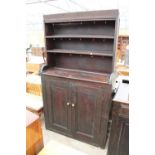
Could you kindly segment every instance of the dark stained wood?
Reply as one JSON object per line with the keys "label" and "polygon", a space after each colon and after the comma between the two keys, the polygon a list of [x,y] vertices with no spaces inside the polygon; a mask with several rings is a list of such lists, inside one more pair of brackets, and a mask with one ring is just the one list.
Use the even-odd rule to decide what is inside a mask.
{"label": "dark stained wood", "polygon": [[94,52],[93,51],[99,52],[106,51],[107,51],[107,52],[112,54],[113,48],[113,39],[106,39],[104,41],[102,37],[102,39],[96,38],[98,39],[83,38],[85,39],[80,40],[80,38],[71,38],[73,39],[67,38],[62,39],[64,40],[57,38],[59,39],[47,38],[46,37],[47,41],[47,50],[58,49],[75,50],[80,51],[85,50]]}
{"label": "dark stained wood", "polygon": [[107,10],[103,11],[93,11],[73,13],[49,15],[44,15],[45,41],[45,49],[47,53],[47,64],[42,70],[42,86],[44,106],[45,122],[47,130],[48,129],[97,146],[104,148],[107,140],[107,130],[111,103],[112,89],[110,77],[114,70],[115,53],[118,23],[118,10]]}
{"label": "dark stained wood", "polygon": [[71,69],[75,69],[87,71],[92,72],[104,73],[111,74],[112,70],[112,63],[111,63],[113,58],[111,57],[107,57],[95,56],[85,55],[81,54],[81,55],[70,54],[66,54],[56,53],[57,54],[51,53],[49,53],[47,54],[49,58],[48,57],[49,66],[53,67],[66,68]]}
{"label": "dark stained wood", "polygon": [[110,135],[108,151],[108,155],[129,155],[129,111],[128,88],[128,84],[121,84],[116,95],[113,100],[113,104],[112,119],[112,125]]}
{"label": "dark stained wood", "polygon": [[102,20],[110,20],[114,19],[118,17],[118,10],[102,10],[100,11],[94,11],[80,12],[68,13],[70,14],[66,13],[60,14],[44,15],[44,22],[49,23],[56,23],[63,22],[80,21],[90,21],[95,20],[93,21]]}
{"label": "dark stained wood", "polygon": [[[95,70],[96,68],[96,72],[104,72],[111,73],[114,71],[115,61],[115,52],[117,48],[117,38],[118,24],[119,26],[118,19],[118,10],[106,10],[102,11],[95,11],[81,12],[62,14],[58,14],[46,15],[44,16],[45,38],[46,50],[47,52],[62,53],[73,53],[81,55],[89,55],[89,57],[85,57],[87,61],[91,61],[90,64],[96,63],[96,61],[101,61],[99,67],[95,68],[89,67],[84,64],[83,67],[78,67],[73,69],[84,69],[84,65],[86,70],[91,71],[91,68]],[[92,61],[92,55],[100,56],[104,57],[104,60],[99,60],[99,57],[94,57]],[[68,63],[65,58],[60,60],[63,61],[63,65]],[[55,61],[55,55],[50,55]],[[73,61],[79,61],[75,56]],[[46,63],[53,63],[53,61],[51,60]],[[71,68],[68,65],[63,68]],[[97,69],[101,67],[108,69]],[[89,64],[88,62],[85,63]]]}
{"label": "dark stained wood", "polygon": [[76,51],[78,50],[68,50],[64,49],[66,50],[62,49],[54,49],[52,50],[47,50],[47,52],[56,53],[72,54],[76,54],[80,55],[80,54],[84,55],[88,55],[92,57],[93,56],[99,56],[112,57],[113,56],[111,52],[109,51],[97,51],[99,52],[93,51],[80,50]]}
{"label": "dark stained wood", "polygon": [[[43,84],[46,89],[47,90],[43,89],[43,95],[45,92],[48,96],[43,96],[45,105],[44,104],[44,109],[49,109],[45,112],[46,124],[47,129],[61,133],[82,141],[98,146],[102,147],[104,148],[106,141],[106,135],[109,116],[109,112],[111,103],[111,86],[107,84],[103,83],[104,84],[94,82],[90,82],[82,80],[67,79],[63,77],[55,77],[44,73],[42,77]],[[54,92],[58,89],[62,89],[60,91],[61,95],[57,96],[58,95]],[[55,97],[60,102],[51,99]],[[53,104],[57,106],[55,108]],[[52,87],[54,89],[49,89]],[[66,104],[69,103],[69,105]]]}
{"label": "dark stained wood", "polygon": [[106,113],[102,113],[105,109],[109,114],[109,110],[108,106],[109,106],[106,101],[105,98],[110,98],[110,96],[107,96],[112,94],[106,92],[107,87],[111,88],[110,87],[109,85],[105,86],[106,85],[102,85],[102,87],[97,86],[96,84],[80,82],[73,82],[71,83],[72,87],[72,96],[71,94],[72,99],[71,100],[74,107],[72,107],[72,121],[73,135],[75,138],[88,143],[96,145],[101,147],[105,147],[103,141],[106,141],[106,134],[102,132],[101,126],[104,126],[103,130],[106,131],[107,129],[107,122],[101,121],[102,117],[103,117],[105,121],[107,119],[108,121],[108,116]]}
{"label": "dark stained wood", "polygon": [[114,35],[115,37],[113,47],[113,57],[112,66],[114,74],[116,71],[116,66],[115,68],[116,64],[116,57],[117,45],[118,39],[119,25],[120,24],[119,21],[120,23],[119,16],[117,16],[115,20],[115,30],[113,31],[115,31]]}
{"label": "dark stained wood", "polygon": [[108,82],[109,78],[109,74],[98,73],[92,72],[88,72],[80,70],[76,70],[70,69],[60,68],[54,67],[52,68],[51,68],[44,72],[43,74],[46,75],[57,77],[63,77],[69,79],[73,79],[77,80],[88,81],[98,83],[103,83],[107,84],[109,81]]}
{"label": "dark stained wood", "polygon": [[47,99],[45,101],[47,105],[45,105],[48,110],[48,114],[44,114],[47,115],[44,117],[48,117],[48,123],[46,123],[48,129],[52,129],[61,131],[66,133],[69,134],[71,130],[71,126],[70,117],[68,117],[70,114],[71,113],[69,109],[67,104],[69,101],[69,85],[67,80],[63,80],[55,79],[48,77],[45,78],[45,83],[42,84],[44,84],[46,88],[45,91]]}
{"label": "dark stained wood", "polygon": [[93,21],[85,22],[87,21],[80,22],[76,22],[60,23],[56,24],[50,23],[51,24],[47,23],[45,25],[46,30],[45,33],[46,36],[62,36],[63,39],[65,36],[69,38],[75,37],[84,38],[101,38],[101,37],[105,38],[110,36],[111,39],[111,36],[113,40],[114,36],[115,26],[115,21],[113,20],[110,21]]}

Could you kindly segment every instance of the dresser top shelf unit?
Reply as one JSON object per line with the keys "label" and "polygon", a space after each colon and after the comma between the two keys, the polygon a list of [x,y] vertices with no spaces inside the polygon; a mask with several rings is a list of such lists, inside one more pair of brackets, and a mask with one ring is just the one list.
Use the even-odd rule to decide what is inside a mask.
{"label": "dresser top shelf unit", "polygon": [[52,67],[48,69],[42,74],[56,77],[61,77],[69,79],[73,79],[78,80],[86,81],[98,83],[109,83],[110,74],[109,76],[109,74],[105,74],[93,72],[84,71],[80,70],[72,69],[60,68],[56,67]]}
{"label": "dresser top shelf unit", "polygon": [[106,73],[111,74],[114,70],[115,57],[116,45],[117,34],[118,16],[118,10],[106,10],[102,11],[97,11],[79,12],[59,14],[44,15],[45,40],[45,45],[47,53],[47,65],[51,67],[57,67],[69,69],[79,69],[86,71],[90,71],[102,73]]}

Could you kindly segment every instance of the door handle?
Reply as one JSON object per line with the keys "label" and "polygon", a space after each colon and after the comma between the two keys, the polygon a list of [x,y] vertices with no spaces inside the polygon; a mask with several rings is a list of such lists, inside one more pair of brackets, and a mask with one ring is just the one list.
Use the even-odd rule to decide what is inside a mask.
{"label": "door handle", "polygon": [[72,107],[75,107],[75,104],[72,104]]}

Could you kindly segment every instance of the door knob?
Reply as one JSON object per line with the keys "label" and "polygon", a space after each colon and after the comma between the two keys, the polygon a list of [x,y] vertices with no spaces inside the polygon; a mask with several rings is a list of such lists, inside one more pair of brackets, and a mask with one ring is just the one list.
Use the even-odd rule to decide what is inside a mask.
{"label": "door knob", "polygon": [[67,102],[67,106],[71,105],[69,104],[71,103]]}
{"label": "door knob", "polygon": [[75,104],[72,104],[72,107],[75,107]]}

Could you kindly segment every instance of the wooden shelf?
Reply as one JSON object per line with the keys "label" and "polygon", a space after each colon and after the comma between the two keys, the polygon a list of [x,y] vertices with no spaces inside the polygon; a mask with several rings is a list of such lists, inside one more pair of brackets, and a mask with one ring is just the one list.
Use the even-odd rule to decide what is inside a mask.
{"label": "wooden shelf", "polygon": [[83,38],[97,39],[114,39],[114,36],[108,35],[49,35],[44,37],[49,38],[62,38],[60,39],[65,38],[80,38],[78,39]]}
{"label": "wooden shelf", "polygon": [[98,52],[94,51],[96,52],[91,51],[81,50],[70,50],[58,49],[54,49],[52,50],[47,50],[47,52],[53,53],[57,53],[72,54],[78,54],[87,55],[96,56],[100,56],[113,57],[113,54],[111,53],[105,53],[108,51],[102,51]]}
{"label": "wooden shelf", "polygon": [[84,71],[75,69],[69,69],[56,67],[52,67],[48,69],[42,74],[47,75],[58,77],[62,77],[70,79],[74,79],[78,80],[87,81],[101,83],[107,83],[109,82],[110,74],[101,73],[93,72]]}

